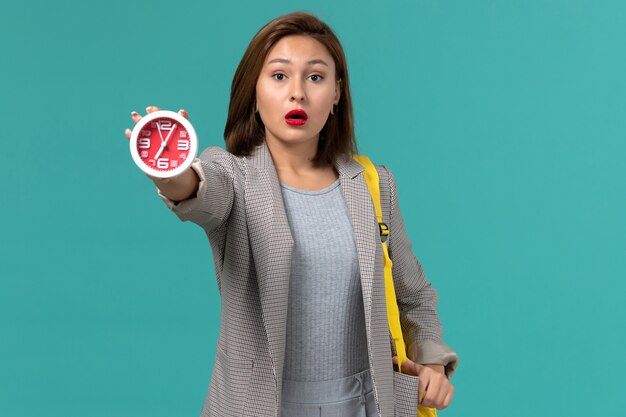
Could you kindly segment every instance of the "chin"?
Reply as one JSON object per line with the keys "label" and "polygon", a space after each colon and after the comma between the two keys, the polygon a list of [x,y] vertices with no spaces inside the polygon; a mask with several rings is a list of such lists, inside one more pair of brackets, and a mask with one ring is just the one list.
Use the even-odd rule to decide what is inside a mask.
{"label": "chin", "polygon": [[305,143],[311,140],[319,138],[319,132],[315,133],[311,133],[310,131],[300,130],[302,131],[281,132],[278,134],[273,133],[270,135],[278,141],[286,143],[295,144]]}

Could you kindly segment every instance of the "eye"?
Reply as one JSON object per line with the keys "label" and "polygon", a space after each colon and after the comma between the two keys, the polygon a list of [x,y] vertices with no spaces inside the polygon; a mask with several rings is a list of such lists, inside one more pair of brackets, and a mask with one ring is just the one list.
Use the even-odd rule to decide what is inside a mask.
{"label": "eye", "polygon": [[285,74],[279,73],[277,73],[272,75],[272,77],[276,80],[281,81],[285,79]]}
{"label": "eye", "polygon": [[317,82],[321,81],[324,77],[318,74],[314,74],[310,76],[310,77],[312,81]]}

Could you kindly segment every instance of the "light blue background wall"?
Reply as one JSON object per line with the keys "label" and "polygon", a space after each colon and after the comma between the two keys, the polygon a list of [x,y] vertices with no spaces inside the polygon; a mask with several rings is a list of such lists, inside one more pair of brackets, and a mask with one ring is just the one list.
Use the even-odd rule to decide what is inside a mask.
{"label": "light blue background wall", "polygon": [[174,2],[136,0],[132,2],[15,1],[3,5],[0,14],[0,168],[0,416],[36,416],[198,416],[208,384],[217,340],[219,301],[208,243],[200,228],[180,222],[159,200],[152,185],[132,163],[123,129],[131,126],[130,111],[154,104],[170,109],[186,108],[200,136],[201,146],[221,145],[231,78],[249,39],[268,19],[299,8],[316,13],[336,30],[347,50],[361,152],[392,168],[399,182],[402,208],[416,253],[439,294],[445,341],[461,356],[454,402],[441,416],[622,416],[626,407],[624,374],[626,246],[625,194],[626,184],[626,3],[619,1],[460,1]]}

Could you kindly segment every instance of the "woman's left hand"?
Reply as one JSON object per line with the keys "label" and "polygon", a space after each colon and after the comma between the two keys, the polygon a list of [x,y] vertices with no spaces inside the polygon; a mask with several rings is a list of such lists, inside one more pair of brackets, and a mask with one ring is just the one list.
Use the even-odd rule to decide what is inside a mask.
{"label": "woman's left hand", "polygon": [[[402,367],[402,372],[410,375],[419,376],[418,401],[420,405],[433,408],[440,410],[447,408],[452,400],[454,393],[454,388],[445,375],[443,366],[439,365],[422,365],[414,362],[407,358]],[[393,356],[393,363],[397,365],[397,356]]]}

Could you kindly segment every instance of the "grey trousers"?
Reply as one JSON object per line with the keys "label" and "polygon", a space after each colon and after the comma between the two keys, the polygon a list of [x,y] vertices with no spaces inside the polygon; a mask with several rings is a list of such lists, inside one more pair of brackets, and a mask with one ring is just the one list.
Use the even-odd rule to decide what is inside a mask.
{"label": "grey trousers", "polygon": [[347,377],[333,380],[309,382],[295,381],[284,381],[282,389],[282,417],[378,417],[373,388],[369,369]]}

